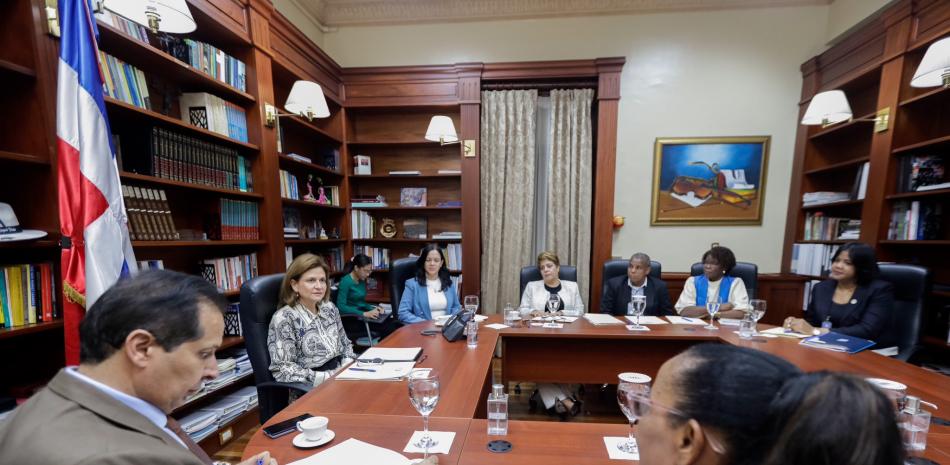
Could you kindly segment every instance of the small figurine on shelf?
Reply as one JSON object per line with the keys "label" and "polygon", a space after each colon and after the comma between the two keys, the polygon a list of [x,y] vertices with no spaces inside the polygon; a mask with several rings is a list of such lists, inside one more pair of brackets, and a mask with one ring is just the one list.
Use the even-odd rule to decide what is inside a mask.
{"label": "small figurine on shelf", "polygon": [[317,200],[313,193],[313,187],[312,183],[313,179],[313,175],[309,174],[306,184],[307,192],[303,197],[303,200],[308,201],[317,201]]}
{"label": "small figurine on shelf", "polygon": [[321,226],[320,228],[320,232],[319,239],[324,240],[329,239],[325,229]]}
{"label": "small figurine on shelf", "polygon": [[340,232],[338,228],[333,228],[333,229],[329,234],[331,239],[340,239]]}
{"label": "small figurine on shelf", "polygon": [[318,188],[319,196],[317,200],[317,203],[325,205],[330,204],[330,201],[327,196],[326,196],[324,187],[322,185]]}

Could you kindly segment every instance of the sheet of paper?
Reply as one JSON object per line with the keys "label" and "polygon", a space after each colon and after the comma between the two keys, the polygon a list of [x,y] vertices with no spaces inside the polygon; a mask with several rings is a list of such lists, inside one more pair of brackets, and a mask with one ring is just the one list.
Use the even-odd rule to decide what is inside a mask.
{"label": "sheet of paper", "polygon": [[627,437],[603,437],[605,444],[610,459],[615,460],[630,460],[639,461],[639,452],[637,448],[635,453],[629,453],[621,451],[618,447],[619,444],[625,442],[630,439]]}
{"label": "sheet of paper", "polygon": [[591,324],[598,325],[620,324],[624,324],[623,322],[612,315],[608,314],[598,313],[589,313],[584,315],[584,318],[588,320]]}
{"label": "sheet of paper", "polygon": [[356,362],[349,366],[335,377],[335,379],[344,380],[399,380],[406,377],[413,369],[415,362],[389,362],[385,364],[357,366]]}
{"label": "sheet of paper", "polygon": [[[640,325],[647,325],[668,324],[668,322],[659,317],[653,316],[640,316]],[[629,322],[634,323],[636,322],[636,317],[632,316],[624,316]]]}
{"label": "sheet of paper", "polygon": [[667,316],[665,317],[670,323],[675,324],[698,325],[704,325],[707,323],[699,318],[684,317],[678,316]]}
{"label": "sheet of paper", "polygon": [[644,332],[650,331],[650,327],[644,326],[637,327],[634,325],[626,325],[626,329],[630,330],[631,331],[646,331]]}
{"label": "sheet of paper", "polygon": [[811,336],[809,335],[788,331],[788,332],[782,327],[775,327],[759,332],[766,335],[771,335],[781,337],[785,337],[801,339],[807,338]]}
{"label": "sheet of paper", "polygon": [[[456,432],[429,431],[429,435],[437,441],[437,445],[429,447],[428,453],[433,454],[448,454],[451,448]],[[415,444],[420,440],[424,433],[421,431],[415,431],[403,451],[409,453],[425,453],[424,448],[415,447]]]}
{"label": "sheet of paper", "polygon": [[721,318],[718,320],[721,325],[728,326],[739,326],[741,321],[741,320],[737,319],[725,318]]}
{"label": "sheet of paper", "polygon": [[562,329],[564,324],[552,322],[546,322],[542,324],[543,329],[544,328],[557,329]]}
{"label": "sheet of paper", "polygon": [[291,463],[288,465],[328,465],[351,464],[398,465],[408,465],[411,461],[396,451],[394,451],[351,438],[346,441],[303,459]]}
{"label": "sheet of paper", "polygon": [[496,323],[494,323],[492,324],[485,325],[486,328],[489,328],[498,330],[510,327],[507,325]]}
{"label": "sheet of paper", "polygon": [[359,356],[359,360],[369,360],[378,358],[387,361],[409,361],[417,359],[422,349],[421,347],[399,348],[389,348],[371,347]]}
{"label": "sheet of paper", "polygon": [[555,321],[565,323],[572,323],[578,319],[578,317],[563,316],[555,317]]}

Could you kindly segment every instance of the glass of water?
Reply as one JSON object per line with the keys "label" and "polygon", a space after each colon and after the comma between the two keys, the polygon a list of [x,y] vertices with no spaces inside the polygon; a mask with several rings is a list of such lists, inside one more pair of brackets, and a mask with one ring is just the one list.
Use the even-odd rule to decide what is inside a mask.
{"label": "glass of water", "polygon": [[720,304],[718,296],[711,298],[707,301],[706,306],[707,313],[709,314],[709,324],[703,327],[706,329],[714,330],[718,329],[714,324],[714,319],[715,315],[719,312]]}
{"label": "glass of water", "polygon": [[473,314],[477,312],[479,304],[479,299],[477,295],[466,295],[464,298],[464,304],[465,310]]}
{"label": "glass of water", "polygon": [[618,375],[619,379],[617,391],[617,400],[622,412],[628,420],[630,427],[629,439],[617,445],[618,449],[627,453],[638,453],[638,446],[634,435],[633,428],[641,415],[641,412],[638,405],[638,399],[648,397],[650,393],[650,383],[651,379],[648,375],[637,373],[622,373]]}
{"label": "glass of water", "polygon": [[417,447],[425,449],[427,455],[428,449],[438,444],[436,440],[429,435],[429,416],[435,408],[439,399],[439,391],[440,385],[439,378],[433,369],[429,371],[418,371],[410,373],[408,381],[409,398],[412,405],[423,417],[424,421],[424,431],[422,436],[414,445]]}
{"label": "glass of water", "polygon": [[504,320],[504,324],[508,326],[512,325],[514,321],[516,321],[518,314],[514,309],[511,303],[506,303],[503,313]]}
{"label": "glass of water", "polygon": [[757,323],[765,314],[767,305],[765,300],[759,299],[751,299],[750,302],[750,315],[753,321],[753,326],[752,333],[758,335],[757,327]]}
{"label": "glass of water", "polygon": [[643,314],[645,310],[646,304],[645,295],[636,295],[631,297],[631,307],[635,321],[634,327],[638,329],[643,328],[640,324],[640,318]]}

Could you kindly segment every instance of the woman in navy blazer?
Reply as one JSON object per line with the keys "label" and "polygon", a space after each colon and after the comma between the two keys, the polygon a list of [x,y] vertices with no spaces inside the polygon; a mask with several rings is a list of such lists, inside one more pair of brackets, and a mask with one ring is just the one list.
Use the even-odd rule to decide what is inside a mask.
{"label": "woman in navy blazer", "polygon": [[878,338],[888,321],[893,304],[893,289],[891,284],[885,281],[875,279],[879,271],[873,248],[864,243],[848,243],[839,248],[833,256],[829,279],[816,284],[813,288],[810,302],[805,313],[805,319],[786,318],[785,327],[804,334],[823,334],[830,331],[821,325],[828,320],[834,332],[871,340]]}
{"label": "woman in navy blazer", "polygon": [[442,315],[452,315],[459,312],[461,308],[456,287],[450,278],[443,252],[437,244],[428,244],[423,249],[416,263],[417,270],[416,277],[406,280],[398,311],[399,320],[404,323],[409,324],[430,320]]}

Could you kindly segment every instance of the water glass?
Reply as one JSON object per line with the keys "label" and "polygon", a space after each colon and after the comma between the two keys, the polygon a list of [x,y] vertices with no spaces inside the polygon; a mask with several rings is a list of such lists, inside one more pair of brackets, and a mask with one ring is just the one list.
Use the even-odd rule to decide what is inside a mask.
{"label": "water glass", "polygon": [[518,311],[521,319],[522,326],[526,327],[530,326],[530,324],[532,309],[527,306],[521,306]]}
{"label": "water glass", "polygon": [[750,307],[751,309],[750,314],[754,322],[753,327],[753,334],[758,334],[757,327],[757,323],[765,314],[767,305],[765,300],[759,299],[751,299],[750,302]]}
{"label": "water glass", "polygon": [[626,453],[638,454],[638,448],[633,429],[641,414],[637,399],[640,397],[649,397],[650,391],[650,383],[651,379],[648,375],[637,373],[622,373],[618,375],[619,381],[617,391],[617,400],[622,412],[628,420],[630,426],[629,439],[619,444],[618,449]]}
{"label": "water glass", "polygon": [[709,324],[703,327],[706,329],[714,330],[718,329],[714,324],[714,317],[718,312],[720,307],[720,303],[718,298],[712,298],[707,301],[706,306],[707,313],[709,314]]}
{"label": "water glass", "polygon": [[463,302],[465,310],[473,314],[477,312],[479,304],[479,299],[477,295],[466,295]]}
{"label": "water glass", "polygon": [[517,310],[515,310],[511,303],[507,303],[504,308],[504,314],[503,312],[504,320],[504,325],[511,326],[518,320],[519,314]]}
{"label": "water glass", "polygon": [[423,417],[424,423],[424,432],[422,436],[414,445],[420,448],[424,448],[427,456],[428,449],[439,443],[429,435],[429,416],[435,408],[439,399],[439,390],[440,386],[439,377],[432,369],[431,371],[418,371],[410,373],[408,381],[409,398],[412,405]]}
{"label": "water glass", "polygon": [[740,338],[747,339],[752,337],[755,333],[755,321],[751,314],[748,314],[740,320],[739,329],[738,333],[739,333]]}
{"label": "water glass", "polygon": [[635,295],[631,297],[631,309],[636,319],[635,322],[634,327],[638,329],[643,328],[640,324],[640,318],[643,314],[645,310],[646,304],[646,299],[644,295]]}
{"label": "water glass", "polygon": [[473,318],[467,322],[466,327],[467,346],[470,348],[474,348],[477,347],[477,340],[478,322]]}

